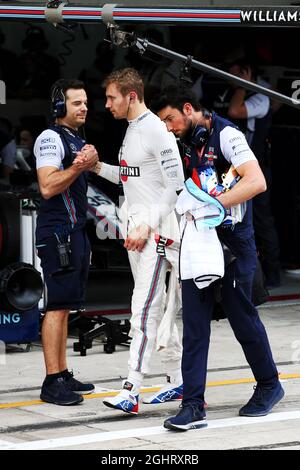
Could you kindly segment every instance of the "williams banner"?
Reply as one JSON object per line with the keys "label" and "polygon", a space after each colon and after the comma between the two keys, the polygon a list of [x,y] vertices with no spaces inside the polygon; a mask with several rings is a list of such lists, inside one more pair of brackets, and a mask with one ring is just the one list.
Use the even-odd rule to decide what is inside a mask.
{"label": "williams banner", "polygon": [[292,26],[300,26],[300,8],[278,7],[279,8],[274,7],[270,8],[266,7],[261,7],[259,8],[252,8],[248,9],[244,8],[240,10],[240,19],[242,24],[249,24],[265,26],[271,25]]}
{"label": "williams banner", "polygon": [[99,2],[99,6],[89,5],[87,1],[78,5],[58,0],[52,0],[45,5],[45,2],[35,3],[5,2],[0,4],[0,21],[47,21],[53,24],[68,22],[85,23],[96,23],[145,24],[150,23],[154,24],[179,25],[188,24],[192,25],[249,26],[300,26],[300,7],[252,7],[248,8],[236,6],[219,8],[203,7],[199,8],[198,1],[190,2],[194,6],[185,6],[179,7],[174,5],[154,6],[145,5],[135,6],[130,6],[119,4]]}

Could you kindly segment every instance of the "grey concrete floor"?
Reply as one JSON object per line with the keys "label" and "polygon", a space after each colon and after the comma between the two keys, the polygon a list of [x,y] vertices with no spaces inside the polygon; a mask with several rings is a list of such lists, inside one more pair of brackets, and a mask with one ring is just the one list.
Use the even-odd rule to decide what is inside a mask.
{"label": "grey concrete floor", "polygon": [[[140,450],[258,449],[300,449],[300,305],[294,304],[277,306],[270,304],[260,308],[260,314],[267,330],[286,394],[284,398],[266,418],[238,418],[238,410],[251,396],[254,383],[252,374],[226,320],[212,323],[212,334],[209,360],[208,385],[206,393],[208,427],[179,434],[165,430],[162,425],[166,418],[177,412],[179,404],[147,405],[141,402],[138,416],[133,416],[105,407],[101,401],[110,391],[118,389],[127,372],[128,348],[120,345],[113,354],[105,354],[101,343],[96,340],[85,358],[72,351],[75,338],[69,337],[68,342],[69,367],[80,380],[95,382],[96,393],[85,398],[83,404],[73,407],[63,407],[39,402],[40,386],[44,376],[42,348],[38,342],[33,344],[30,352],[25,352],[17,345],[9,347],[0,366],[0,449],[47,449]],[[165,383],[164,368],[161,364],[159,354],[154,353],[151,375],[145,378],[143,396],[153,388]],[[181,330],[181,322],[179,317],[177,323]]]}

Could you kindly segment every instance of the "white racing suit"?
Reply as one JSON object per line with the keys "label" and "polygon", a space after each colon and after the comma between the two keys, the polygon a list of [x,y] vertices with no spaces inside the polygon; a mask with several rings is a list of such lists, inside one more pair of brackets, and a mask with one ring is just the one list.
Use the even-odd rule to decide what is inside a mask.
{"label": "white racing suit", "polygon": [[[115,183],[123,182],[125,200],[120,215],[123,222],[122,235],[126,238],[130,230],[145,222],[152,228],[151,235],[141,252],[129,251],[128,253],[135,284],[132,298],[131,335],[132,339],[130,350],[128,379],[137,376],[136,381],[142,381],[140,375],[150,372],[151,354],[155,346],[160,350],[167,365],[167,372],[172,381],[181,383],[181,363],[182,349],[174,319],[181,305],[178,283],[178,250],[166,246],[165,257],[158,254],[154,234],[158,234],[179,243],[179,231],[177,219],[174,210],[177,198],[176,191],[182,188],[184,178],[181,161],[175,138],[157,116],[148,110],[134,120],[130,122],[119,155],[120,166],[103,164],[100,172],[101,176]],[[166,272],[171,269],[169,288],[166,296]]]}
{"label": "white racing suit", "polygon": [[[165,256],[157,253],[157,245],[154,234],[152,233],[142,252],[132,251],[128,252],[129,259],[134,279],[134,289],[132,297],[131,309],[132,313],[131,320],[131,329],[129,334],[132,338],[130,349],[129,369],[143,373],[148,373],[150,369],[152,351],[155,347],[160,352],[162,361],[166,364],[168,376],[176,382],[181,382],[177,375],[181,376],[180,368],[182,353],[182,347],[175,321],[176,315],[181,310],[181,298],[178,280],[178,248],[165,247]],[[166,271],[170,271],[168,290],[166,295]],[[179,235],[175,243],[179,244]],[[133,227],[129,223],[129,230]],[[174,213],[175,223],[177,223]]]}

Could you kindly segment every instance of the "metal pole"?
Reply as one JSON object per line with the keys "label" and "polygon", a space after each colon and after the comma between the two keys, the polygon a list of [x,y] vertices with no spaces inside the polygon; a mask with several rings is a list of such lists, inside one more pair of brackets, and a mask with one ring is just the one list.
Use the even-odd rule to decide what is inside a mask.
{"label": "metal pole", "polygon": [[[288,26],[300,26],[300,7],[278,7],[242,8],[234,10],[217,8],[211,9],[207,8],[159,7],[125,7],[110,3],[103,3],[101,7],[69,5],[67,0],[51,0],[45,5],[29,4],[0,5],[0,20],[17,20],[22,21],[30,19],[34,21],[47,21],[55,25],[67,24],[73,21],[77,23],[92,22],[90,23],[101,22],[107,25],[114,25],[118,22],[144,23],[151,22],[155,24],[210,24],[215,23],[222,24],[237,23],[245,25],[273,26],[277,25]],[[200,70],[233,82],[249,90],[262,93],[273,99],[299,109],[300,101],[230,74],[221,70],[195,60],[191,58],[190,62],[193,67]],[[186,62],[187,57],[148,42],[147,47],[152,51],[171,59]],[[147,43],[142,39],[138,38],[137,43],[143,44]]]}
{"label": "metal pole", "polygon": [[273,99],[281,102],[293,107],[300,109],[300,101],[286,96],[282,94],[264,87],[255,83],[243,79],[209,65],[188,57],[177,53],[147,41],[141,38],[137,38],[137,46],[157,53],[160,55],[176,61],[179,61],[184,63],[188,62],[196,69],[206,72],[210,74],[235,83],[240,86],[255,92],[261,93]]}

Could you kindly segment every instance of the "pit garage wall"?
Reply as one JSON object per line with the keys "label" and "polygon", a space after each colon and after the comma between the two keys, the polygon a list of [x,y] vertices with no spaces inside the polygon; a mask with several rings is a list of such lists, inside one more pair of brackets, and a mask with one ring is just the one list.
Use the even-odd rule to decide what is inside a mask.
{"label": "pit garage wall", "polygon": [[[280,237],[282,257],[285,261],[300,264],[300,246],[299,242],[300,234],[300,205],[299,186],[297,176],[299,174],[300,122],[294,115],[300,111],[286,107],[286,119],[274,124],[272,157],[273,167],[273,188],[277,188],[273,193],[273,201],[274,213]],[[98,41],[102,40],[105,33],[105,28],[99,16],[96,24],[94,19],[85,18],[82,22],[87,33],[87,38],[80,29],[75,37],[71,47],[72,53],[67,59],[66,66],[62,68],[62,76],[72,76],[78,74],[78,57],[80,57],[80,69],[91,64],[93,57],[93,52]],[[8,19],[1,15],[1,10],[6,2],[0,2],[0,27],[7,36],[6,47],[20,54],[21,48],[21,41],[27,28],[21,16],[19,24],[8,23]],[[50,47],[47,52],[54,55],[62,50],[62,42],[65,38],[63,33],[51,29],[46,23],[43,15],[32,19],[33,24],[38,24],[45,32],[50,43]],[[218,31],[220,27],[224,27],[224,21],[216,21],[216,18],[210,18],[210,22],[205,22],[202,17],[201,26],[209,26],[209,34]],[[195,1],[185,4],[185,8],[197,5],[198,9],[204,4],[211,12],[211,6],[222,7],[222,1],[204,2]],[[290,22],[279,21],[276,26],[283,27],[280,33],[283,37],[288,31],[286,27],[291,25],[297,35],[300,22]],[[263,13],[253,26],[259,26],[259,31],[264,31],[275,26],[275,22],[265,21]],[[143,20],[135,18],[130,21],[133,31],[151,25],[149,18]],[[249,34],[251,29],[250,23],[230,22],[226,24],[228,31],[241,26],[245,29],[249,26]],[[75,5],[94,6],[98,10],[105,2],[89,1],[77,1]],[[278,11],[275,6],[277,4],[289,6],[290,2],[278,1],[273,0],[272,2],[263,1],[264,6],[270,4],[274,7],[267,9],[271,11]],[[248,2],[226,2],[226,7],[232,8],[236,10],[244,5],[248,6]],[[191,22],[186,18],[178,23],[174,28],[192,24],[197,28],[201,24],[196,21]],[[288,80],[289,69],[283,62],[281,69],[280,80]],[[142,8],[146,3],[133,0],[129,2],[121,2],[126,7],[137,5]],[[23,5],[41,5],[41,12],[44,11],[44,3],[32,1],[22,2]],[[283,176],[282,162],[288,162],[289,169],[287,178]],[[68,17],[74,22],[81,22],[80,16],[76,18]],[[159,27],[166,32],[168,21]],[[167,3],[175,7],[181,3],[176,1]],[[147,1],[148,8],[159,2]],[[5,4],[12,7],[21,3],[11,2]],[[300,70],[300,63],[298,68],[293,66],[293,74]],[[293,11],[300,12],[300,7],[291,7]],[[292,89],[283,91],[291,97]],[[260,2],[251,1],[251,5],[259,6]],[[269,77],[274,78],[274,73],[270,72]],[[0,115],[5,108],[0,106]],[[86,54],[86,50],[92,51],[90,55]],[[121,26],[127,22],[120,21]],[[295,117],[291,120],[292,112]],[[230,18],[233,21],[239,18]],[[291,47],[296,47],[288,42]],[[254,29],[250,33],[255,34]],[[18,30],[17,34],[12,32]]]}

